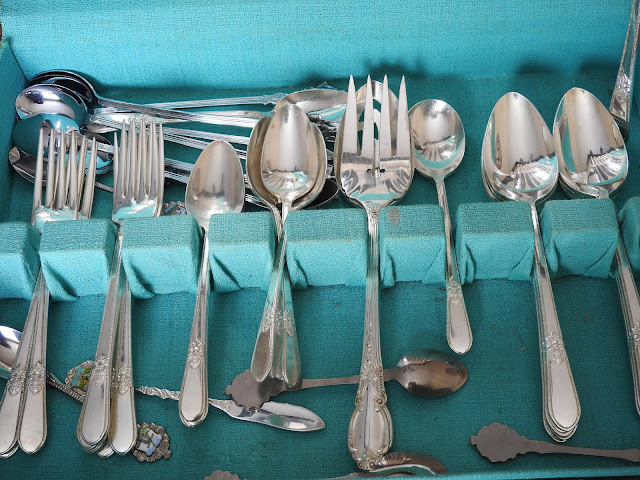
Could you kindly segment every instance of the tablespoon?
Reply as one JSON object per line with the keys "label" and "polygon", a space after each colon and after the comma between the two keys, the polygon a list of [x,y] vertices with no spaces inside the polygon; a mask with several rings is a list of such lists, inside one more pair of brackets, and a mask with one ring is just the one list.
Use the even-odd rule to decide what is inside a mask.
{"label": "tablespoon", "polygon": [[[270,197],[262,199],[276,212],[278,204],[281,209],[275,217],[278,232],[283,232],[289,212],[294,209],[294,202],[313,190],[318,181],[324,182],[324,176],[318,177],[319,165],[326,164],[326,156],[322,155],[325,147],[320,148],[315,126],[310,123],[305,113],[296,105],[286,105],[277,111],[264,132],[261,148],[260,170],[261,184]],[[288,385],[296,385],[301,379],[298,344],[288,274],[285,265],[286,234],[282,234],[276,253],[264,311],[251,361],[251,374],[260,382],[268,376],[284,379]],[[247,162],[248,176],[250,184],[258,172],[249,172],[250,166]]]}
{"label": "tablespoon", "polygon": [[533,282],[535,291],[538,322],[543,390],[543,421],[548,432],[556,441],[565,441],[575,432],[580,416],[580,406],[564,344],[555,306],[539,225],[536,207],[555,191],[558,176],[557,159],[551,133],[536,108],[524,96],[511,91],[499,99],[490,116],[483,141],[481,154],[482,162],[482,176],[489,196],[493,199],[523,201],[529,203],[534,232],[534,257]]}
{"label": "tablespoon", "polygon": [[208,302],[210,287],[209,246],[208,232],[210,218],[215,214],[238,213],[242,211],[245,193],[242,167],[233,147],[228,142],[214,141],[199,156],[189,177],[185,195],[185,205],[188,214],[195,218],[204,231],[204,237],[196,301],[187,357],[184,372],[179,403],[180,418],[185,425],[194,426],[203,421],[207,414],[208,406],[207,344]]}
{"label": "tablespoon", "polygon": [[[584,89],[572,88],[563,97],[556,112],[553,133],[556,144],[560,174],[560,184],[570,197],[610,198],[622,185],[628,172],[629,162],[623,138],[615,120],[597,98]],[[619,233],[615,257],[613,272],[617,281],[626,328],[633,377],[636,408],[640,412],[640,300],[622,237]]]}
{"label": "tablespoon", "polygon": [[[434,350],[421,349],[410,352],[401,358],[396,367],[383,370],[385,382],[395,380],[411,393],[426,398],[439,398],[450,394],[456,391],[464,385],[468,377],[467,367],[457,358],[449,354]],[[247,370],[235,377],[231,385],[226,387],[226,394],[231,396],[236,403],[250,409],[259,407],[265,402],[282,392],[325,386],[352,384],[357,384],[359,380],[359,375],[343,377],[316,379],[303,379],[300,384],[294,387],[288,387],[285,382],[279,379],[268,379],[264,382],[257,382]]]}
{"label": "tablespoon", "polygon": [[447,176],[454,172],[462,160],[465,149],[465,135],[462,123],[456,111],[446,102],[439,100],[423,100],[412,107],[409,113],[412,135],[414,142],[415,168],[423,175],[435,181],[440,206],[443,210],[446,242],[446,280],[447,312],[446,327],[448,344],[453,351],[459,354],[464,354],[471,348],[472,336],[460,281],[444,181]]}

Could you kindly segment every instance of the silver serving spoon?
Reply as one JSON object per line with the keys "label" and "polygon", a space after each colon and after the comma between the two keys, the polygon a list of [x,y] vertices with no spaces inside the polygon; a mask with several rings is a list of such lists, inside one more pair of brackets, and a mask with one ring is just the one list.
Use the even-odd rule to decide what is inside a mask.
{"label": "silver serving spoon", "polygon": [[[570,197],[608,198],[621,187],[627,175],[629,164],[627,152],[621,133],[615,120],[597,98],[584,89],[572,88],[563,97],[556,112],[553,133],[557,151],[560,171],[560,184]],[[627,334],[633,379],[636,408],[640,414],[640,338],[637,334],[640,330],[640,300],[622,237],[619,233],[615,257],[614,274],[618,285]]]}
{"label": "silver serving spoon", "polygon": [[464,354],[470,349],[472,342],[472,335],[461,286],[457,262],[444,181],[447,176],[454,172],[462,160],[465,152],[465,135],[462,123],[456,111],[446,102],[439,100],[423,100],[412,107],[409,113],[412,135],[414,143],[415,169],[423,175],[435,181],[440,206],[443,210],[446,242],[446,285],[447,307],[446,328],[448,344],[453,351],[459,354]]}
{"label": "silver serving spoon", "polygon": [[189,177],[185,195],[186,212],[193,217],[204,230],[204,238],[195,308],[181,390],[179,404],[180,418],[185,425],[194,426],[203,421],[208,411],[208,400],[207,349],[208,299],[210,288],[209,245],[208,233],[210,218],[215,214],[238,213],[242,211],[245,193],[243,171],[238,157],[234,149],[229,143],[221,141],[213,141],[199,156]]}
{"label": "silver serving spoon", "polygon": [[530,206],[534,232],[534,261],[533,276],[538,320],[543,390],[543,420],[548,433],[557,441],[565,441],[575,432],[580,416],[580,406],[564,344],[555,306],[539,225],[536,207],[552,194],[556,187],[558,175],[557,159],[551,133],[536,108],[521,94],[510,92],[499,99],[492,112],[486,130],[482,146],[482,176],[487,191],[491,198],[498,200],[513,200],[527,202]]}
{"label": "silver serving spoon", "polygon": [[[231,417],[240,420],[259,423],[276,428],[294,431],[312,431],[323,429],[325,425],[322,419],[308,409],[294,405],[276,402],[268,402],[260,409],[249,411],[237,405],[231,400],[220,400],[209,398],[208,401],[210,405],[222,411]],[[0,377],[7,379],[10,375],[11,369],[21,337],[21,332],[10,327],[0,326]],[[62,382],[50,373],[47,373],[47,383],[51,386],[79,401],[83,401],[84,394]],[[155,387],[141,386],[134,389],[141,394],[167,399],[178,400],[179,392]],[[97,453],[102,456],[109,456],[104,450]],[[104,451],[104,455],[100,454]]]}
{"label": "silver serving spoon", "polygon": [[288,271],[285,267],[285,255],[286,235],[281,234],[289,212],[305,206],[317,196],[325,182],[327,165],[324,141],[317,127],[311,124],[302,110],[294,105],[286,105],[277,111],[272,119],[264,118],[253,130],[247,152],[247,177],[254,193],[270,207],[275,219],[279,241],[272,270],[265,306],[251,362],[251,374],[260,382],[268,376],[284,379],[288,385],[295,385],[301,380],[300,362]]}
{"label": "silver serving spoon", "polygon": [[[421,349],[410,352],[401,358],[396,367],[384,370],[384,382],[395,380],[411,393],[426,398],[432,399],[446,396],[460,389],[465,383],[468,377],[468,371],[466,367],[458,358],[446,353],[434,350]],[[258,408],[273,397],[285,391],[295,391],[308,388],[349,384],[357,384],[360,379],[359,375],[332,378],[316,379],[303,379],[298,386],[292,387],[287,386],[285,382],[279,379],[268,379],[263,382],[257,382],[247,370],[235,377],[231,385],[226,387],[226,394],[231,396],[236,403],[248,409]]]}
{"label": "silver serving spoon", "polygon": [[470,442],[478,449],[479,453],[492,462],[504,462],[515,457],[520,454],[532,453],[547,454],[569,454],[605,457],[624,459],[634,462],[640,462],[640,449],[613,450],[576,447],[555,444],[543,441],[534,441],[518,434],[518,432],[501,423],[493,423],[482,428],[477,435],[471,435]]}

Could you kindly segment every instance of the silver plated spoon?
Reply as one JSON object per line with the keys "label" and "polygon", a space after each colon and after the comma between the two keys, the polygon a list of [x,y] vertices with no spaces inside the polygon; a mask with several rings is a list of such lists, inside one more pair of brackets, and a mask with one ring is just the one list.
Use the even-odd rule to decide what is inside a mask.
{"label": "silver plated spoon", "polygon": [[[569,197],[608,198],[621,188],[628,172],[629,162],[626,148],[621,133],[615,120],[597,98],[589,92],[580,88],[572,88],[563,97],[556,112],[553,133],[557,151],[560,171],[560,184]],[[640,300],[622,237],[619,233],[615,257],[615,266],[613,270],[618,286],[626,328],[633,379],[636,408],[640,414],[640,338],[637,334],[640,330]]]}
{"label": "silver plated spoon", "polygon": [[199,156],[190,175],[185,194],[185,202],[187,213],[195,218],[204,231],[204,238],[195,308],[179,403],[179,411],[182,422],[188,426],[195,426],[205,419],[208,409],[208,359],[207,354],[208,334],[208,300],[210,288],[209,249],[208,231],[210,218],[215,214],[238,213],[242,211],[245,193],[242,167],[235,151],[229,143],[215,140]]}
{"label": "silver plated spoon", "polygon": [[558,177],[557,157],[551,133],[536,108],[524,96],[511,91],[499,99],[490,116],[482,146],[482,175],[488,194],[492,199],[523,201],[529,203],[534,231],[534,257],[533,282],[536,296],[543,390],[543,419],[547,432],[557,441],[566,441],[575,432],[580,416],[580,406],[555,307],[550,279],[540,231],[536,207],[555,191]]}
{"label": "silver plated spoon", "polygon": [[459,354],[464,354],[471,348],[472,335],[463,295],[455,252],[455,248],[444,181],[447,176],[454,172],[462,160],[465,150],[465,135],[462,123],[456,111],[446,102],[439,100],[423,100],[412,107],[409,112],[412,135],[414,143],[415,169],[423,175],[435,181],[439,204],[444,213],[444,219],[446,243],[446,293],[447,301],[446,328],[448,344],[453,351]]}

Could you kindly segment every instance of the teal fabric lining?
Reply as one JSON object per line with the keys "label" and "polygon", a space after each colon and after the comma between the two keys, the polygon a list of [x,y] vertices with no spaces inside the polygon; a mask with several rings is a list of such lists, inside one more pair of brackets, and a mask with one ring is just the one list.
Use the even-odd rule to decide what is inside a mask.
{"label": "teal fabric lining", "polygon": [[380,213],[380,280],[383,287],[393,286],[396,282],[419,281],[426,283],[445,283],[445,264],[446,256],[443,213],[440,207],[432,205],[412,206],[405,206],[400,205],[388,207]]}
{"label": "teal fabric lining", "polygon": [[25,223],[12,223],[0,223],[0,244],[2,248],[0,252],[0,298],[14,298],[31,299],[35,282],[40,266],[37,249],[40,242],[40,236],[34,228]]}
{"label": "teal fabric lining", "polygon": [[275,245],[275,225],[271,214],[267,212],[254,212],[250,213],[217,215],[212,216],[209,225],[209,255],[213,281],[212,288],[217,292],[226,292],[246,288],[253,288],[258,287],[266,290],[273,261]]}
{"label": "teal fabric lining", "polygon": [[640,273],[640,197],[635,197],[628,200],[619,213],[620,226],[623,239],[626,249],[629,261],[635,273]]}
{"label": "teal fabric lining", "polygon": [[609,276],[619,237],[615,208],[613,201],[606,199],[580,199],[569,201],[549,201],[545,206],[540,216],[540,223],[544,244],[546,257],[552,278],[568,275],[580,275],[605,278]]}
{"label": "teal fabric lining", "polygon": [[200,242],[199,227],[191,216],[182,215],[153,218],[133,218],[126,221],[123,228],[122,260],[133,296],[147,299],[155,294],[170,294],[178,292],[196,292],[197,286]]}
{"label": "teal fabric lining", "polygon": [[42,268],[50,295],[53,300],[74,300],[81,296],[105,294],[108,286],[111,260],[115,242],[116,226],[108,220],[100,219],[82,221],[48,222],[43,229],[39,252]]}
{"label": "teal fabric lining", "polygon": [[534,252],[534,234],[529,203],[524,202],[497,202],[489,204],[464,204],[459,207],[456,218],[456,250],[461,281],[466,284],[479,279],[505,278],[512,280],[528,280],[530,276]]}
{"label": "teal fabric lining", "polygon": [[285,228],[287,233],[287,244],[286,248],[287,266],[293,288],[306,288],[311,285],[316,286],[338,285],[357,286],[364,286],[366,282],[367,242],[367,223],[365,211],[357,208],[348,208],[339,212],[332,210],[293,211],[288,217]]}

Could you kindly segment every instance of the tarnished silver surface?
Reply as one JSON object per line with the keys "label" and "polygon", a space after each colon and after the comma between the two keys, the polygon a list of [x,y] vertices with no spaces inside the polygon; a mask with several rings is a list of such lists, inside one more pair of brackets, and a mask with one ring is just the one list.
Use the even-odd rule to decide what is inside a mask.
{"label": "tarnished silver surface", "polygon": [[511,91],[499,99],[492,112],[486,130],[482,146],[481,172],[485,188],[491,199],[525,201],[530,205],[534,235],[534,257],[533,280],[536,298],[543,391],[543,422],[548,433],[557,441],[565,441],[575,432],[580,416],[580,406],[570,366],[564,348],[539,227],[536,205],[540,204],[555,191],[558,177],[557,157],[551,133],[536,108],[524,96]]}
{"label": "tarnished silver surface", "polygon": [[186,212],[193,217],[204,231],[204,237],[195,307],[179,402],[179,411],[182,422],[188,426],[195,426],[205,419],[208,409],[208,367],[207,363],[208,325],[208,300],[210,289],[209,246],[208,231],[211,216],[216,214],[237,213],[242,211],[245,193],[242,167],[235,151],[228,142],[215,141],[202,151],[191,172],[185,195]]}
{"label": "tarnished silver surface", "polygon": [[609,111],[619,126],[624,139],[628,139],[630,128],[630,120],[634,80],[635,67],[635,63],[637,55],[638,43],[640,36],[640,24],[639,20],[640,12],[640,1],[636,0],[632,0],[628,27],[625,39],[621,61],[612,97],[610,104]]}
{"label": "tarnished silver surface", "polygon": [[[378,298],[379,280],[379,246],[378,230],[380,209],[403,197],[410,185],[413,177],[412,147],[404,77],[402,81],[396,109],[391,106],[387,81],[385,76],[381,94],[377,99],[380,103],[379,118],[375,121],[373,88],[369,77],[367,80],[361,143],[359,139],[359,117],[354,80],[350,77],[347,106],[337,138],[335,162],[338,181],[345,196],[364,209],[367,215],[369,236],[363,350],[360,380],[355,402],[355,408],[349,424],[348,443],[350,453],[361,469],[372,470],[380,459],[386,454],[392,443],[392,422],[387,408],[380,345]],[[373,134],[377,127],[377,138]]]}
{"label": "tarnished silver surface", "polygon": [[477,435],[470,436],[470,441],[478,450],[480,454],[492,462],[504,462],[526,453],[552,454],[569,454],[617,458],[640,463],[640,449],[612,450],[575,447],[555,444],[543,441],[535,441],[518,434],[518,432],[501,423],[493,423],[482,428]]}
{"label": "tarnished silver surface", "polygon": [[[554,139],[556,143],[560,173],[560,182],[569,197],[582,197],[607,198],[618,190],[622,185],[628,172],[629,162],[627,151],[621,134],[615,121],[598,99],[586,90],[574,88],[567,92],[559,104],[554,121]],[[632,372],[636,408],[640,414],[640,328],[640,300],[622,237],[619,236],[612,272],[617,281],[627,335]]]}
{"label": "tarnished silver surface", "polygon": [[444,181],[455,170],[462,160],[465,150],[465,135],[462,123],[456,111],[446,102],[439,100],[423,100],[412,107],[409,113],[414,147],[415,168],[422,174],[434,180],[437,190],[439,205],[443,209],[446,245],[446,295],[447,303],[446,324],[447,338],[450,348],[458,354],[464,354],[471,348],[472,335],[463,295],[455,252],[455,247],[448,206]]}
{"label": "tarnished silver surface", "polygon": [[[451,394],[463,386],[469,376],[466,366],[458,359],[452,355],[434,350],[416,350],[409,353],[401,358],[396,367],[383,370],[385,382],[395,380],[411,393],[426,398],[438,398]],[[273,397],[285,391],[294,391],[308,388],[359,383],[360,375],[319,379],[302,379],[299,385],[289,388],[283,380],[269,378],[262,382],[256,381],[248,369],[235,377],[231,385],[226,387],[226,394],[231,396],[235,402],[249,409],[257,408]]]}

